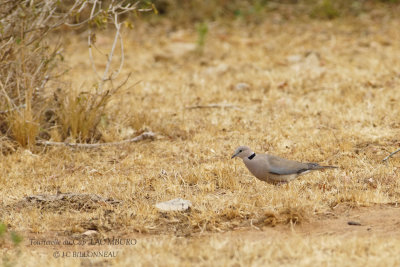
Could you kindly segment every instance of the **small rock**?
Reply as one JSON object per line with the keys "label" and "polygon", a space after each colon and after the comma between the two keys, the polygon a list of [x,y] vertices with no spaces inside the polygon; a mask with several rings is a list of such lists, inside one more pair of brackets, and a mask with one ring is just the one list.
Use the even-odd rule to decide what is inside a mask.
{"label": "small rock", "polygon": [[93,236],[98,234],[98,232],[94,230],[89,230],[85,231],[82,235],[87,236]]}
{"label": "small rock", "polygon": [[204,73],[207,75],[222,75],[228,71],[230,67],[228,64],[222,63],[216,66],[211,66],[205,69]]}
{"label": "small rock", "polygon": [[242,90],[246,90],[250,88],[250,85],[246,83],[241,82],[241,83],[236,84],[234,88],[239,91]]}
{"label": "small rock", "polygon": [[164,50],[157,53],[156,53],[154,57],[155,61],[167,61],[172,59],[179,58],[186,56],[187,54],[192,52],[196,50],[196,44],[194,43],[178,42],[173,42],[168,45],[168,46],[164,48]]}
{"label": "small rock", "polygon": [[288,58],[286,58],[289,63],[295,63],[300,62],[303,58],[303,56],[299,54],[294,54],[296,55],[290,55],[286,57]]}
{"label": "small rock", "polygon": [[29,150],[27,149],[23,151],[23,154],[26,156],[37,157],[39,156],[34,154]]}
{"label": "small rock", "polygon": [[174,199],[164,202],[157,203],[155,206],[157,208],[161,211],[184,211],[189,209],[192,205],[190,201],[179,198],[175,198],[177,199]]}
{"label": "small rock", "polygon": [[372,183],[374,183],[375,182],[373,178],[369,178],[368,180],[367,178],[367,182]]}
{"label": "small rock", "polygon": [[354,221],[348,221],[348,225],[357,226],[361,226],[361,223]]}

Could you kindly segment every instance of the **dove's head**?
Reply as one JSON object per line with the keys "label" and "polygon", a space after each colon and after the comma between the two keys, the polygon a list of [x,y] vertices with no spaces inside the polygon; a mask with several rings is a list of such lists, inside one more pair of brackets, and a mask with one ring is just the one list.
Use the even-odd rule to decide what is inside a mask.
{"label": "dove's head", "polygon": [[254,153],[249,147],[245,146],[239,146],[235,151],[233,155],[232,154],[232,159],[236,157],[245,158],[250,156]]}

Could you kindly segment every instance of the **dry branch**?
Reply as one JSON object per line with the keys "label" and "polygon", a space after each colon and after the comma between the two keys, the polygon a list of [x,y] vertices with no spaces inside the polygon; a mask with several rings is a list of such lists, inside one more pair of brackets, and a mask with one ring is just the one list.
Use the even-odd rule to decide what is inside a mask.
{"label": "dry branch", "polygon": [[[119,20],[119,17],[123,14],[128,12],[132,12],[137,9],[139,2],[126,4],[124,1],[117,3],[112,1],[108,8],[107,18],[114,26],[116,31],[115,34],[111,49],[107,55],[107,62],[103,73],[101,76],[98,72],[95,65],[92,49],[95,45],[95,34],[90,26],[89,28],[88,37],[89,60],[91,61],[92,68],[94,72],[98,78],[99,82],[99,87],[100,93],[103,89],[103,86],[106,81],[111,81],[117,77],[121,71],[124,63],[124,49],[122,37],[121,32],[120,32],[122,24]],[[118,41],[119,41],[120,45],[120,50],[121,56],[118,69],[111,74],[110,71],[112,61]],[[92,6],[90,16],[88,21],[93,21],[99,12],[95,12],[96,8],[102,10],[101,7],[102,1],[94,0]],[[150,11],[153,9],[139,9],[139,12]]]}
{"label": "dry branch", "polygon": [[82,143],[75,143],[57,142],[38,140],[37,143],[38,145],[51,146],[67,146],[81,148],[96,148],[104,146],[113,146],[125,144],[134,142],[138,142],[147,139],[153,139],[156,135],[156,134],[150,131],[149,132],[145,132],[140,135],[133,138],[115,142],[103,143],[88,144]]}
{"label": "dry branch", "polygon": [[211,108],[230,108],[239,109],[236,105],[230,104],[210,104],[208,105],[199,105],[189,106],[185,108],[188,109],[194,109]]}
{"label": "dry branch", "polygon": [[400,152],[400,147],[399,149],[393,152],[382,160],[384,162],[397,153]]}

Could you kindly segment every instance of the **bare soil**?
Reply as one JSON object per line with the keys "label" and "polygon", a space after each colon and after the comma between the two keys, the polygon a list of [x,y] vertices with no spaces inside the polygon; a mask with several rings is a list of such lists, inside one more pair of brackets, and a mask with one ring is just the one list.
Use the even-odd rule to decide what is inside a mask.
{"label": "bare soil", "polygon": [[[259,240],[267,238],[287,238],[293,235],[306,236],[335,236],[340,237],[369,236],[373,235],[376,237],[400,237],[400,207],[393,205],[379,205],[368,207],[362,207],[352,208],[344,205],[336,207],[332,213],[321,214],[314,218],[312,218],[307,222],[295,225],[294,224],[284,225],[280,224],[274,227],[264,227],[261,231],[256,229],[243,229],[243,231],[235,231],[224,233],[223,236],[229,236],[233,238],[238,238],[254,240]],[[360,225],[350,225],[356,223]]]}

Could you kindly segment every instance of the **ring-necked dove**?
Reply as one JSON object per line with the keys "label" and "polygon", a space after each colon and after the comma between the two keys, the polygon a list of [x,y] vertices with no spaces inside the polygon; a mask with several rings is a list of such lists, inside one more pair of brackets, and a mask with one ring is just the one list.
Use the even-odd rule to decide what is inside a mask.
{"label": "ring-necked dove", "polygon": [[252,151],[249,147],[245,146],[241,146],[236,149],[234,155],[233,153],[232,159],[236,157],[240,157],[250,172],[257,178],[263,181],[274,184],[285,183],[289,182],[293,180],[299,176],[307,173],[313,170],[320,170],[328,168],[338,168],[334,166],[322,166],[316,163],[304,163],[286,159],[278,157],[273,155],[265,154],[257,154]]}

